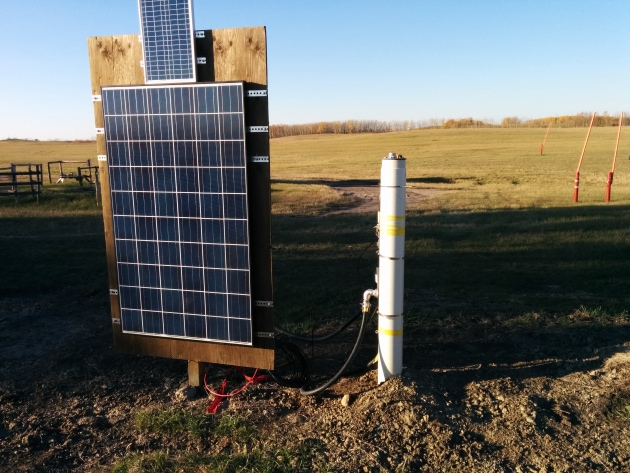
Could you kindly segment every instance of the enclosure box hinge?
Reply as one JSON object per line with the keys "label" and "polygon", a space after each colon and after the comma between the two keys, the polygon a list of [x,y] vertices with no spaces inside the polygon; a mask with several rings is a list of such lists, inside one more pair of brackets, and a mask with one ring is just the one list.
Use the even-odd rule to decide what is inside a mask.
{"label": "enclosure box hinge", "polygon": [[121,323],[121,322],[120,318],[112,318],[112,324],[115,324],[120,325]]}
{"label": "enclosure box hinge", "polygon": [[249,161],[253,163],[269,163],[269,156],[254,156],[250,157]]}
{"label": "enclosure box hinge", "polygon": [[198,57],[197,56],[196,63],[202,65],[206,64],[206,57]]}
{"label": "enclosure box hinge", "polygon": [[96,95],[92,95],[92,98],[93,102],[101,102],[102,100],[102,96],[98,94],[94,94]]}
{"label": "enclosure box hinge", "polygon": [[247,126],[247,131],[251,133],[266,132],[268,132],[268,126],[249,126],[248,128]]}
{"label": "enclosure box hinge", "polygon": [[254,302],[255,306],[260,307],[273,307],[273,301],[261,301],[259,300]]}
{"label": "enclosure box hinge", "polygon": [[256,337],[259,338],[271,339],[275,338],[275,334],[272,332],[256,332]]}
{"label": "enclosure box hinge", "polygon": [[109,294],[112,295],[118,295],[118,290],[116,289],[109,289]]}
{"label": "enclosure box hinge", "polygon": [[246,96],[249,97],[267,97],[267,90],[265,89],[263,90],[249,90],[246,92]]}

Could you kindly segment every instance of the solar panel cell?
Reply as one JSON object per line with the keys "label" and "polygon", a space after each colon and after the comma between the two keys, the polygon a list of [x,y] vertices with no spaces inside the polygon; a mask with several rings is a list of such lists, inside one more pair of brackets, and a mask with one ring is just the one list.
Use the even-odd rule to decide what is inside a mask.
{"label": "solar panel cell", "polygon": [[139,0],[139,8],[143,47],[145,83],[194,82],[196,79],[194,49],[194,28],[192,10],[192,0]]}
{"label": "solar panel cell", "polygon": [[187,86],[104,87],[102,91],[115,246],[117,261],[122,328],[124,332],[244,344],[252,344],[246,163],[242,83],[234,84],[198,84]]}

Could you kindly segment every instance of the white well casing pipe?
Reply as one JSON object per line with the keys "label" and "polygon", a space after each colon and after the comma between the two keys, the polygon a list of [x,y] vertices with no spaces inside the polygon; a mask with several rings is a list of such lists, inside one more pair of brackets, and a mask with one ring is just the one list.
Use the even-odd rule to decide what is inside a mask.
{"label": "white well casing pipe", "polygon": [[378,326],[378,384],[392,377],[402,373],[403,334],[403,314],[405,222],[406,206],[406,160],[401,156],[392,153],[382,160],[379,223],[379,239],[378,310],[379,315]]}

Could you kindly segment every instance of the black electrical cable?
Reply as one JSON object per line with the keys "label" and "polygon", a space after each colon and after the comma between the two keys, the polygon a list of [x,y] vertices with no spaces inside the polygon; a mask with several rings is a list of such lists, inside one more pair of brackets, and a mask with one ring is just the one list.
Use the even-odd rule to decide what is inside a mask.
{"label": "black electrical cable", "polygon": [[274,370],[268,370],[268,373],[273,380],[281,386],[297,388],[301,387],[309,380],[309,369],[308,360],[303,352],[297,345],[290,341],[282,340],[276,340],[276,351],[275,366]]}
{"label": "black electrical cable", "polygon": [[317,337],[311,337],[303,335],[292,333],[284,330],[278,327],[275,327],[275,331],[282,334],[287,336],[293,339],[305,342],[318,342],[326,340],[335,336],[339,334],[355,321],[361,314],[360,312],[350,318],[339,328],[333,332],[328,334]]}
{"label": "black electrical cable", "polygon": [[303,386],[300,390],[300,394],[307,396],[316,394],[326,389],[336,382],[342,375],[355,358],[362,340],[366,328],[369,311],[362,311],[363,316],[359,330],[359,333],[352,351],[344,364],[338,372],[331,378],[322,385],[311,390],[306,390]]}
{"label": "black electrical cable", "polygon": [[368,249],[372,247],[375,243],[376,242],[372,241],[364,248],[357,259],[357,264],[356,273],[358,286],[361,287],[360,268],[360,263],[362,258]]}

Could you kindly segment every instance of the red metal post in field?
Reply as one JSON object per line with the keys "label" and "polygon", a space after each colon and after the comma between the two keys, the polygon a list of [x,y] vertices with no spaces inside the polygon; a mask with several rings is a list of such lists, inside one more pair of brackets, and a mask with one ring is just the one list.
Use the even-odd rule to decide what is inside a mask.
{"label": "red metal post in field", "polygon": [[581,166],[587,145],[588,141],[592,128],[594,120],[596,113],[594,112],[592,116],[587,135],[580,158],[575,176],[574,195],[574,202],[578,203],[579,183],[579,175]]}
{"label": "red metal post in field", "polygon": [[545,137],[540,147],[540,153],[541,157],[543,155],[543,151],[546,140],[549,133],[550,128],[552,123],[550,122],[547,129]]}
{"label": "red metal post in field", "polygon": [[621,130],[624,115],[622,111],[621,113],[619,121],[618,131],[615,150],[613,159],[612,170],[608,173],[607,177],[606,190],[606,195],[605,202],[610,202],[611,189],[616,162],[617,157]]}

